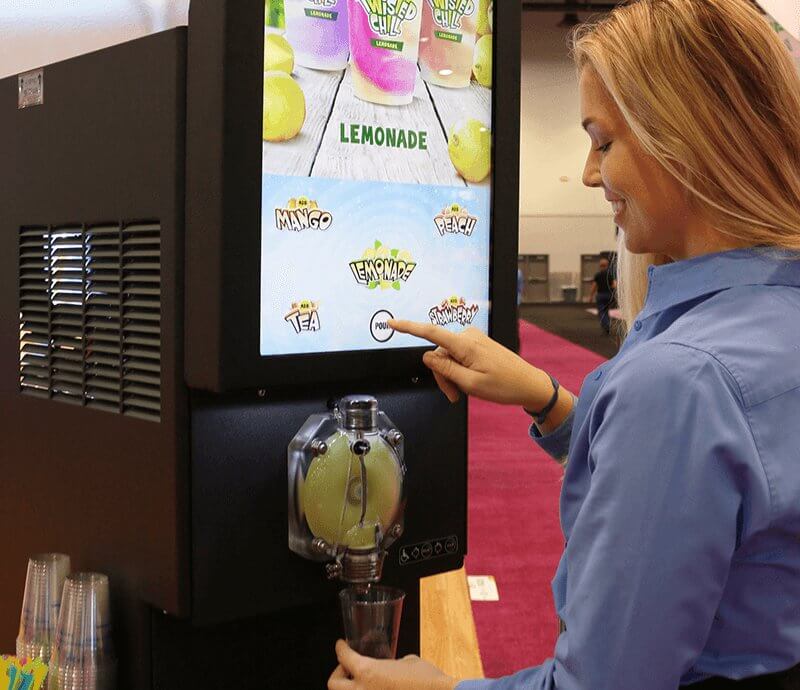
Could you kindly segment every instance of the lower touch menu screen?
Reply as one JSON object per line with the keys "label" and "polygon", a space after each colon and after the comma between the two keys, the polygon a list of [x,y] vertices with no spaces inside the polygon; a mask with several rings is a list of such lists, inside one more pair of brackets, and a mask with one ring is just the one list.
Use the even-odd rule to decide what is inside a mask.
{"label": "lower touch menu screen", "polygon": [[493,10],[490,0],[267,0],[265,30],[262,193],[260,353],[264,356],[423,346],[421,340],[393,332],[386,323],[391,317],[438,324],[456,332],[471,326],[488,331],[491,175],[491,97]]}

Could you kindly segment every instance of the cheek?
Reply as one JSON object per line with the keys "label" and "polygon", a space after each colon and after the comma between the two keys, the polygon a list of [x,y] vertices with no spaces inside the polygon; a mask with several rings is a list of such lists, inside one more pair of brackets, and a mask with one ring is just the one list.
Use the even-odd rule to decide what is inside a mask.
{"label": "cheek", "polygon": [[683,200],[682,187],[654,159],[640,151],[621,146],[605,162],[603,174],[604,179],[609,188],[626,199],[629,211],[637,217],[639,221],[654,225],[660,225],[678,211]]}

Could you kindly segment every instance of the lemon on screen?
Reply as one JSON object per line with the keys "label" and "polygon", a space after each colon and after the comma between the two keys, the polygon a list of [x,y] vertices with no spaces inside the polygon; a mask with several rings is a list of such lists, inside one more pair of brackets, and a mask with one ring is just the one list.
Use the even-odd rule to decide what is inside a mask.
{"label": "lemon on screen", "polygon": [[491,168],[491,132],[488,126],[475,119],[469,119],[456,124],[451,130],[448,142],[448,149],[451,160],[459,174],[466,180],[472,182],[481,182],[489,175]]}
{"label": "lemon on screen", "polygon": [[488,88],[492,88],[492,66],[493,44],[493,38],[491,34],[487,34],[479,39],[475,46],[473,61],[473,72],[478,83]]}
{"label": "lemon on screen", "polygon": [[353,548],[375,548],[375,528],[378,524],[383,532],[388,529],[398,510],[401,494],[401,475],[390,449],[382,439],[372,440],[371,449],[365,458],[367,494],[366,509],[363,522],[361,521],[363,489],[360,459],[351,452],[349,439],[346,435],[337,433],[327,441],[328,452],[312,461],[306,476],[301,498],[307,522],[312,533],[330,544],[337,544]]}
{"label": "lemon on screen", "polygon": [[294,68],[294,52],[290,44],[282,35],[276,34],[267,34],[265,37],[265,47],[264,72],[277,71],[284,72],[287,74],[291,74]]}
{"label": "lemon on screen", "polygon": [[263,134],[264,140],[272,142],[286,141],[295,137],[300,131],[305,121],[306,111],[305,97],[301,88],[290,75],[280,71],[265,72],[264,79],[264,101]]}

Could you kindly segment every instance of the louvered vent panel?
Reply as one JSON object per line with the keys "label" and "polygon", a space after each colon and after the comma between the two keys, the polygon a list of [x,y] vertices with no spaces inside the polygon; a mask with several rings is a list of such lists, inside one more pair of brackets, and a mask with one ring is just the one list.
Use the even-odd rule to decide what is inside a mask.
{"label": "louvered vent panel", "polygon": [[49,229],[41,227],[21,228],[19,250],[20,311],[20,387],[26,393],[46,397],[50,396],[50,304]]}
{"label": "louvered vent panel", "polygon": [[50,330],[51,358],[51,389],[54,398],[78,404],[83,403],[83,361],[84,357],[83,336],[83,309],[85,300],[84,289],[84,268],[83,231],[81,227],[54,228],[50,235],[50,264],[51,326]]}
{"label": "louvered vent panel", "polygon": [[123,295],[123,357],[124,361],[123,384],[123,406],[125,413],[148,418],[160,414],[161,367],[160,352],[161,330],[160,277],[160,228],[156,225],[130,225],[124,230],[122,243]]}
{"label": "louvered vent panel", "polygon": [[20,386],[23,393],[55,399],[155,421],[160,420],[161,386],[160,226],[156,223],[23,227],[20,232]]}
{"label": "louvered vent panel", "polygon": [[87,279],[87,295],[85,328],[86,358],[86,402],[89,406],[116,412],[121,411],[121,346],[122,334],[121,321],[121,231],[118,225],[89,226],[86,233]]}

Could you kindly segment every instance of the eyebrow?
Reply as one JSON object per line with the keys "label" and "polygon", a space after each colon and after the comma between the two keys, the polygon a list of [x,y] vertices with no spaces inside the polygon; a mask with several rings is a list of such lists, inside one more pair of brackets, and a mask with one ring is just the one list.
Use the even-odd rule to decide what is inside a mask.
{"label": "eyebrow", "polygon": [[589,118],[584,119],[582,123],[582,126],[584,130],[586,130],[590,124],[594,123],[595,119],[591,117],[587,117]]}

